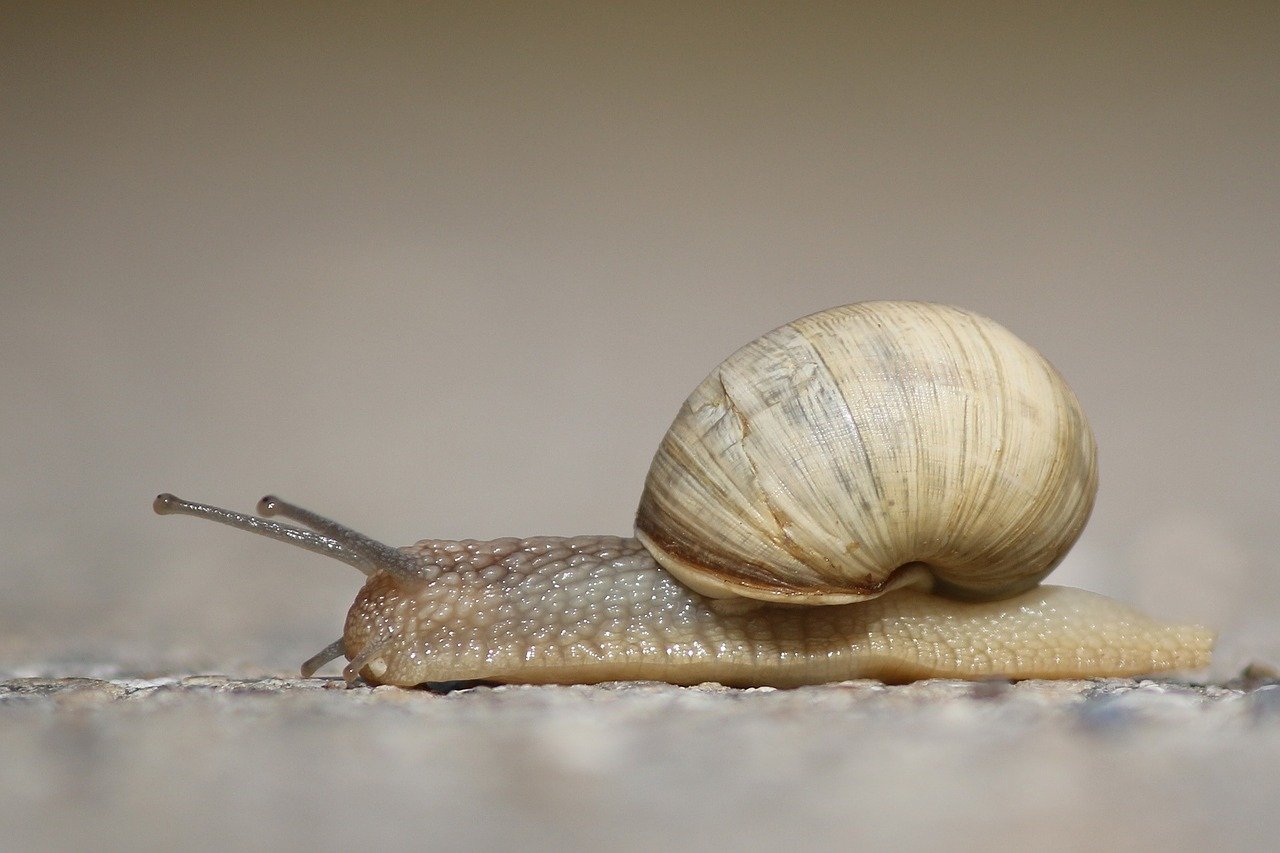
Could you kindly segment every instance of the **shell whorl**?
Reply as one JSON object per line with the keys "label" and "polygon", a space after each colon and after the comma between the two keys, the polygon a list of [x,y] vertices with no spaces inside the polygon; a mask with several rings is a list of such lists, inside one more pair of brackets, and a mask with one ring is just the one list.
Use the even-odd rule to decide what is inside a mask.
{"label": "shell whorl", "polygon": [[788,323],[744,346],[713,371],[686,400],[653,459],[637,514],[636,533],[661,565],[703,594],[803,603],[841,603],[865,599],[931,574],[938,591],[961,597],[996,599],[1037,585],[1071,547],[1087,521],[1097,488],[1096,445],[1079,403],[1060,375],[1036,350],[990,319],[952,307],[913,302],[869,302],[834,308]]}

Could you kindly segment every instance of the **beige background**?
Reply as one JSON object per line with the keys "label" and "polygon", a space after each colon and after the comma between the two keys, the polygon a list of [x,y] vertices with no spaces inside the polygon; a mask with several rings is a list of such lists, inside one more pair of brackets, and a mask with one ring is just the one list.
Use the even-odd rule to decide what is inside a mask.
{"label": "beige background", "polygon": [[880,297],[953,302],[991,315],[1042,349],[1069,379],[1089,411],[1102,452],[1103,486],[1092,525],[1055,578],[1122,596],[1164,615],[1205,620],[1223,628],[1222,671],[1258,657],[1280,663],[1280,610],[1276,318],[1280,305],[1280,14],[1274,4],[394,4],[354,5],[117,4],[5,8],[1,34],[0,221],[0,654],[9,664],[130,645],[137,657],[289,666],[336,635],[359,578],[345,566],[207,524],[152,516],[150,498],[162,489],[243,509],[271,490],[398,544],[420,537],[627,531],[650,454],[685,394],[724,355],[769,327],[829,305]]}

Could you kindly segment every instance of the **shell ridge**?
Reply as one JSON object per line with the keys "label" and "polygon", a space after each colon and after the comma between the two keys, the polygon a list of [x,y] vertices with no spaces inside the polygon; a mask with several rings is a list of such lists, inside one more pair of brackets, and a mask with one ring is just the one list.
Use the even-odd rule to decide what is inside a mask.
{"label": "shell ridge", "polygon": [[785,550],[799,563],[807,565],[804,550],[789,534],[784,515],[769,497],[769,490],[763,487],[758,462],[752,455],[746,441],[750,431],[749,422],[733,397],[726,383],[723,372],[717,371],[717,377],[729,411],[736,417],[740,425],[741,434],[740,445],[743,457],[750,469],[751,476],[760,503],[765,509],[776,525],[776,531],[772,536],[768,530],[761,529],[777,546]]}
{"label": "shell ridge", "polygon": [[[811,584],[818,584],[824,580],[822,571],[812,563],[815,552],[808,548],[791,533],[799,516],[795,511],[788,512],[772,495],[781,492],[789,496],[791,505],[798,507],[803,505],[791,492],[784,479],[771,470],[767,482],[763,474],[762,460],[752,453],[752,446],[744,439],[742,446],[743,457],[750,467],[751,476],[759,500],[775,522],[777,530],[776,537],[770,537],[774,543],[794,559],[793,570],[803,570],[807,577],[788,578],[789,582],[800,581]],[[720,372],[718,377],[727,403],[744,422],[749,420],[730,390],[724,374]],[[806,513],[804,518],[799,520],[803,523],[817,523],[817,519]]]}
{"label": "shell ridge", "polygon": [[[955,349],[966,361],[969,389],[980,387],[988,374],[992,386],[1001,391],[986,398],[990,407],[981,413],[990,431],[986,442],[991,449],[988,458],[976,461],[968,467],[975,468],[981,461],[981,476],[971,478],[960,493],[959,512],[946,534],[946,554],[955,556],[953,561],[945,560],[938,566],[946,582],[956,585],[956,571],[975,573],[985,580],[996,566],[989,566],[983,571],[981,561],[976,561],[970,541],[975,537],[975,519],[985,517],[989,509],[1000,506],[993,496],[1001,481],[1001,456],[1008,464],[1008,432],[1006,424],[1007,408],[1004,403],[1004,392],[1008,385],[1000,350],[988,335],[985,318],[967,312],[957,311],[966,322],[952,330]],[[980,343],[965,345],[974,338],[960,334],[960,328],[970,329]],[[991,539],[1004,541],[1005,530],[993,530]]]}
{"label": "shell ridge", "polygon": [[[861,425],[842,382],[821,348],[815,344],[811,348],[821,369],[830,380],[830,387],[835,391],[833,395],[839,402],[843,421],[849,425],[866,473],[866,479],[875,495],[879,507],[883,509],[887,500],[882,487],[880,474],[877,469]],[[869,513],[866,517],[877,530],[877,545],[885,540],[889,531]],[[846,535],[845,540],[865,552],[870,544],[865,537]],[[860,493],[848,489],[845,494],[851,503],[861,497]],[[850,535],[854,531],[845,531]],[[883,569],[881,565],[874,569]],[[891,570],[896,567],[887,567]]]}
{"label": "shell ridge", "polygon": [[755,459],[766,493],[776,486],[788,497],[780,507],[790,539],[803,545],[803,552],[796,556],[815,572],[815,580],[827,585],[852,583],[859,575],[873,574],[875,584],[890,567],[868,547],[872,540],[856,533],[877,523],[860,485],[877,476],[870,454],[849,453],[849,443],[863,444],[859,426],[823,349],[830,339],[790,323],[762,339],[780,368],[778,375],[790,378],[780,398],[794,405],[781,405],[775,400],[768,400],[769,428],[760,430],[761,436],[796,437],[797,446],[787,443],[761,446],[761,458]]}

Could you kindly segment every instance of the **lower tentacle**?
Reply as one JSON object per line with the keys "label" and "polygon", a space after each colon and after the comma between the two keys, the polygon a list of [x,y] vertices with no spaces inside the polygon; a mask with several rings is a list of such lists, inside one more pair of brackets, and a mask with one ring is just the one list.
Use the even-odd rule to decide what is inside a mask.
{"label": "lower tentacle", "polygon": [[344,655],[345,651],[344,638],[338,638],[311,657],[304,661],[300,668],[301,678],[311,678],[320,668]]}

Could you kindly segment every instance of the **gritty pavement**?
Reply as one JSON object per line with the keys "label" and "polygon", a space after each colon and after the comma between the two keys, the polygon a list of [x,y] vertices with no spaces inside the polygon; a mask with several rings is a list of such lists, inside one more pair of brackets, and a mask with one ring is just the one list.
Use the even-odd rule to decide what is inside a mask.
{"label": "gritty pavement", "polygon": [[757,850],[786,846],[818,850],[947,848],[1081,850],[1267,849],[1280,830],[1280,683],[1268,673],[1251,673],[1218,686],[1147,680],[1044,681],[972,683],[936,680],[895,687],[866,680],[786,691],[637,683],[558,687],[477,687],[445,693],[345,685],[337,679],[177,674],[148,677],[10,677],[0,683],[0,843],[5,850],[440,849]]}

